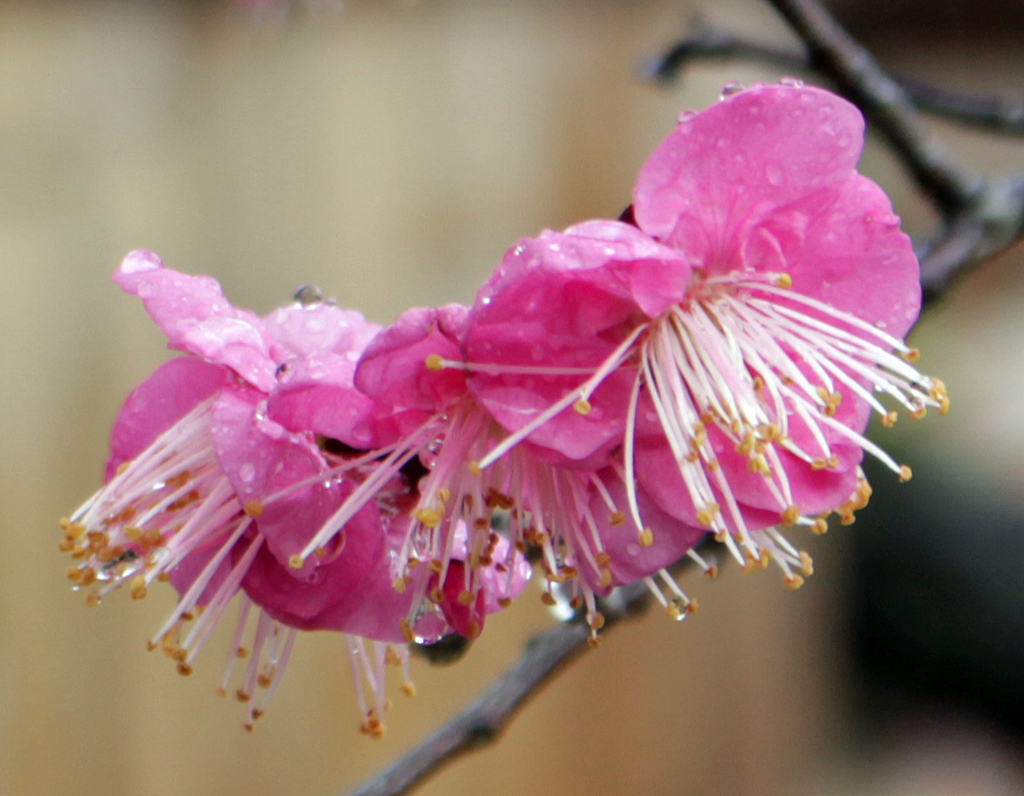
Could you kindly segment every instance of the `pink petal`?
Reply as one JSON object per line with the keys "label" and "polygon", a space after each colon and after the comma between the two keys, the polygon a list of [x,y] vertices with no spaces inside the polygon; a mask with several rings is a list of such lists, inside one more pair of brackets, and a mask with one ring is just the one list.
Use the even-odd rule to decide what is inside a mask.
{"label": "pink petal", "polygon": [[[319,577],[315,571],[326,562],[312,555],[301,569],[290,569],[290,558],[300,552],[351,492],[352,484],[330,480],[327,487],[322,481],[287,492],[283,497],[268,501],[270,497],[294,484],[326,471],[328,467],[319,449],[308,435],[291,433],[277,423],[262,416],[262,397],[254,391],[232,386],[222,391],[214,406],[212,430],[218,462],[235,490],[241,504],[258,506],[256,517],[259,531],[266,539],[267,548],[293,577],[311,579]],[[345,527],[329,555],[361,560],[381,554],[384,536],[378,513],[372,504],[366,504]]]}
{"label": "pink petal", "polygon": [[379,333],[362,354],[355,377],[355,385],[369,396],[386,399],[389,404],[402,409],[416,409],[431,413],[444,409],[465,393],[465,377],[461,370],[449,368],[431,371],[426,364],[428,357],[435,356],[461,362],[462,358],[459,339],[462,333],[467,309],[459,305],[448,305],[441,308],[415,308],[407,311],[390,327]]}
{"label": "pink petal", "polygon": [[163,267],[159,258],[151,252],[137,251],[128,254],[113,276],[114,281],[126,291],[141,298],[152,319],[168,337],[168,346],[231,368],[252,385],[268,393],[273,386],[276,363],[272,357],[271,343],[259,318],[251,313],[233,308],[224,297],[219,284],[211,277],[186,275]]}
{"label": "pink petal", "polygon": [[162,433],[168,429],[201,402],[211,396],[229,381],[231,375],[223,367],[188,357],[181,357],[169,361],[158,367],[150,377],[131,392],[122,407],[111,432],[111,454],[106,463],[104,481],[110,480],[119,465],[138,456]]}
{"label": "pink petal", "polygon": [[857,108],[840,97],[820,89],[785,86],[763,86],[742,91],[680,123],[650,157],[640,173],[634,193],[634,214],[639,227],[660,241],[690,254],[709,269],[729,250],[738,227],[838,181],[852,177],[863,143],[863,119]]}
{"label": "pink petal", "polygon": [[291,354],[299,357],[331,353],[343,356],[350,355],[354,362],[366,346],[381,329],[380,325],[367,322],[359,312],[342,309],[330,303],[321,302],[312,304],[294,304],[275,310],[263,319],[264,327],[278,345]]}

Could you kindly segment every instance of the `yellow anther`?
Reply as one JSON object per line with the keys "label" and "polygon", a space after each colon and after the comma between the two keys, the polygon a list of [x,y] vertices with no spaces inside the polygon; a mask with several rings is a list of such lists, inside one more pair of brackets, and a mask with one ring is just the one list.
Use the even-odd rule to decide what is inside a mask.
{"label": "yellow anther", "polygon": [[476,639],[482,633],[482,627],[477,620],[470,620],[467,625],[465,637],[470,640]]}
{"label": "yellow anther", "polygon": [[262,514],[264,510],[263,504],[259,501],[254,499],[250,499],[244,505],[244,512],[249,516],[253,518],[259,518]]}
{"label": "yellow anther", "polygon": [[909,362],[913,362],[917,361],[920,357],[920,351],[917,347],[912,347],[900,353],[904,359]]}
{"label": "yellow anther", "polygon": [[289,557],[289,567],[296,570],[302,569],[305,563],[305,559],[300,555],[296,554]]}
{"label": "yellow anther", "polygon": [[812,532],[816,535],[822,535],[826,533],[828,529],[828,525],[827,520],[821,517],[817,517],[811,527]]}
{"label": "yellow anther", "polygon": [[435,587],[429,591],[428,596],[430,600],[436,604],[440,604],[446,601],[446,596],[443,590],[439,587]]}
{"label": "yellow anther", "polygon": [[716,564],[710,564],[707,569],[704,570],[704,576],[710,580],[715,579],[718,574],[718,568]]}
{"label": "yellow anther", "polygon": [[188,664],[184,662],[180,662],[177,666],[177,673],[183,676],[187,676],[191,675],[193,671],[192,667]]}
{"label": "yellow anther", "polygon": [[601,588],[609,588],[612,583],[612,575],[609,569],[606,568],[601,570],[600,584]]}
{"label": "yellow anther", "polygon": [[470,461],[468,464],[468,468],[471,474],[478,477],[481,475],[482,471],[481,467],[477,461]]}
{"label": "yellow anther", "polygon": [[415,636],[410,625],[409,624],[407,619],[403,618],[399,621],[401,633],[408,643],[414,642]]}
{"label": "yellow anther", "polygon": [[784,583],[787,588],[794,590],[799,589],[804,583],[804,579],[801,575],[791,574],[784,577]]}
{"label": "yellow anther", "polygon": [[648,527],[642,530],[638,535],[638,542],[641,547],[648,548],[652,546],[654,542],[654,535],[652,530]]}
{"label": "yellow anther", "polygon": [[465,606],[469,606],[473,601],[473,593],[467,590],[464,590],[458,595],[457,600],[460,605]]}
{"label": "yellow anther", "polygon": [[144,532],[139,528],[132,526],[127,526],[122,530],[126,539],[132,542],[137,542],[141,540]]}
{"label": "yellow anther", "polygon": [[791,505],[781,512],[780,516],[784,525],[792,525],[796,523],[800,517],[800,512],[799,507],[795,505]]}
{"label": "yellow anther", "polygon": [[927,407],[921,405],[910,412],[910,417],[915,420],[919,420],[925,417],[927,413]]}
{"label": "yellow anther", "polygon": [[793,281],[791,275],[787,273],[779,273],[774,276],[773,282],[776,286],[785,289],[792,287]]}
{"label": "yellow anther", "polygon": [[586,399],[581,397],[573,405],[573,409],[578,413],[585,416],[590,413],[592,406],[590,402]]}
{"label": "yellow anther", "polygon": [[450,490],[444,487],[443,487],[438,490],[438,497],[439,501],[443,504],[447,504],[450,499],[451,495]]}
{"label": "yellow anther", "polygon": [[592,635],[587,637],[587,643],[590,648],[595,649],[601,645],[603,638],[597,635]]}
{"label": "yellow anther", "polygon": [[813,561],[810,555],[805,551],[800,551],[801,571],[804,576],[808,577],[812,575],[814,570],[813,565]]}
{"label": "yellow anther", "polygon": [[553,595],[550,592],[546,591],[541,593],[541,602],[548,607],[552,607],[556,605],[557,601]]}
{"label": "yellow anther", "polygon": [[137,575],[130,580],[130,591],[132,599],[141,599],[145,597],[147,592],[145,576],[141,575]]}
{"label": "yellow anther", "polygon": [[588,619],[588,623],[594,631],[600,631],[605,625],[605,616],[599,611],[595,611]]}
{"label": "yellow anther", "polygon": [[912,471],[910,467],[906,465],[902,465],[900,469],[899,480],[902,484],[908,481],[912,478]]}
{"label": "yellow anther", "polygon": [[407,583],[405,577],[397,577],[393,579],[392,585],[395,592],[400,594],[404,593],[407,587]]}
{"label": "yellow anther", "polygon": [[890,411],[881,417],[881,422],[884,427],[890,428],[894,426],[898,418],[898,413],[895,411]]}
{"label": "yellow anther", "polygon": [[411,681],[405,681],[400,688],[405,695],[410,698],[415,697],[417,692],[415,684]]}
{"label": "yellow anther", "polygon": [[[604,551],[596,553],[595,560],[598,566],[602,568],[606,567],[612,562],[612,557]],[[561,571],[565,572],[573,568],[567,567],[563,567]],[[574,574],[575,570],[573,570]]]}
{"label": "yellow anther", "polygon": [[444,369],[444,359],[439,354],[433,353],[425,357],[425,365],[428,370],[436,372],[440,371]]}
{"label": "yellow anther", "polygon": [[719,509],[718,505],[712,503],[705,506],[696,513],[696,519],[699,525],[706,528],[711,528],[714,522],[715,515],[718,513]]}
{"label": "yellow anther", "polygon": [[444,569],[444,562],[440,559],[435,558],[430,561],[428,565],[430,570],[434,573],[439,575]]}
{"label": "yellow anther", "polygon": [[92,590],[85,595],[85,601],[87,606],[92,607],[98,606],[101,601],[101,598],[97,590]]}
{"label": "yellow anther", "polygon": [[626,517],[625,513],[621,511],[616,511],[611,513],[610,518],[610,523],[613,527],[617,527],[622,525],[625,521]]}
{"label": "yellow anther", "polygon": [[439,509],[429,508],[416,509],[413,514],[416,520],[424,526],[430,528],[434,528],[439,525],[444,515],[443,511]]}

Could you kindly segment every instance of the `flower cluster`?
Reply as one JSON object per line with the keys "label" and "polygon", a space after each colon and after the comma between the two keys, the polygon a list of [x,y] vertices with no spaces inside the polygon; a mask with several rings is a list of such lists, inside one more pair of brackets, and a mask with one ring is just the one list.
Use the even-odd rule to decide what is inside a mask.
{"label": "flower cluster", "polygon": [[943,384],[914,370],[917,353],[901,340],[919,312],[918,264],[884,193],[856,171],[864,127],[858,110],[833,94],[792,84],[744,89],[700,114],[686,114],[641,170],[632,204],[619,220],[595,220],[518,242],[470,306],[412,309],[383,329],[307,290],[264,319],[230,306],[214,280],[171,271],[149,252],[130,253],[113,278],[139,299],[181,357],[166,363],[130,394],[114,426],[105,485],[63,524],[63,547],[76,561],[67,574],[91,604],[122,585],[141,598],[156,580],[169,581],[181,598],[154,638],[185,675],[229,603],[239,593],[242,605],[230,659],[249,658],[237,696],[248,704],[250,727],[277,686],[298,629],[330,629],[346,634],[367,734],[383,730],[385,664],[402,665],[409,692],[407,642],[430,644],[449,634],[478,637],[488,615],[508,606],[530,579],[529,552],[539,561],[545,603],[567,602],[587,619],[595,641],[603,623],[598,600],[615,586],[644,580],[672,616],[683,619],[693,606],[666,568],[689,553],[710,575],[715,569],[692,549],[710,533],[749,571],[776,562],[787,586],[798,587],[812,561],[779,531],[795,524],[822,533],[830,512],[849,522],[871,493],[859,466],[866,450],[907,480],[911,473],[863,435],[872,411],[890,426],[898,415],[880,397],[916,416],[949,409]]}

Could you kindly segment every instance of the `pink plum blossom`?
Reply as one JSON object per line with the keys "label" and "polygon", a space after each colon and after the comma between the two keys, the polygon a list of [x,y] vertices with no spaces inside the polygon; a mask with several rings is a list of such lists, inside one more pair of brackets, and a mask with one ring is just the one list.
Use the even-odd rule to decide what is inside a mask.
{"label": "pink plum blossom", "polygon": [[[402,621],[410,614],[412,594],[399,595],[392,587],[397,504],[408,490],[401,484],[381,492],[393,501],[362,504],[333,539],[297,568],[291,565],[294,548],[303,546],[359,486],[353,462],[320,447],[326,437],[348,446],[369,445],[392,425],[375,417],[372,401],[356,391],[351,381],[359,354],[379,329],[356,313],[322,302],[289,305],[261,318],[230,306],[214,279],[167,270],[152,252],[132,252],[113,277],[128,292],[138,295],[172,347],[191,355],[168,361],[130,394],[114,425],[104,487],[66,521],[63,547],[80,561],[68,574],[93,604],[112,589],[128,584],[134,598],[143,597],[155,580],[169,580],[181,595],[177,608],[150,641],[174,658],[185,675],[233,596],[244,593],[235,643],[239,649],[252,604],[259,612],[247,673],[239,693],[249,703],[250,722],[262,712],[282,673],[298,629],[332,629],[351,634],[349,645],[368,682],[376,684],[373,708],[363,703],[367,732],[377,731],[383,707],[383,671],[372,670],[385,658],[406,661]],[[420,636],[434,638],[447,630],[441,618],[431,617],[415,628]],[[267,688],[258,704],[255,697],[257,684]]]}
{"label": "pink plum blossom", "polygon": [[[690,529],[710,529],[749,568],[775,559],[792,587],[811,569],[810,559],[782,537],[775,526],[801,524],[823,532],[825,514],[836,510],[848,521],[870,494],[858,464],[866,450],[906,479],[911,474],[862,434],[873,410],[890,426],[897,416],[878,400],[884,394],[918,418],[928,407],[949,408],[944,386],[907,364],[917,356],[902,340],[921,306],[917,260],[883,191],[855,170],[863,142],[863,119],[855,107],[827,91],[793,85],[751,87],[698,114],[686,114],[641,169],[631,208],[621,221],[592,221],[518,242],[480,292],[467,320],[460,369],[474,398],[511,434],[478,463],[486,469],[524,441],[552,452],[560,465],[610,466],[619,484],[609,491],[605,516],[629,516],[638,546],[680,548],[695,540],[693,530],[677,545],[666,515]],[[634,557],[626,578],[656,572],[660,556],[645,567]],[[623,556],[629,545],[619,542],[611,560]]]}

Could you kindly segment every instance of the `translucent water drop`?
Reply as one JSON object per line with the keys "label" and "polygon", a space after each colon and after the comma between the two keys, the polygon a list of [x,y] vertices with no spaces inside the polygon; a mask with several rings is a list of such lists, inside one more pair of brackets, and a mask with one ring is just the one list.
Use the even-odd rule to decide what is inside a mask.
{"label": "translucent water drop", "polygon": [[246,483],[250,483],[254,480],[256,472],[255,467],[251,462],[246,462],[239,468],[239,478]]}
{"label": "translucent water drop", "polygon": [[677,123],[683,123],[687,122],[697,116],[697,111],[691,110],[685,110],[680,112],[677,118]]}
{"label": "translucent water drop", "polygon": [[125,273],[136,273],[158,269],[162,267],[162,261],[155,253],[144,250],[137,250],[129,253],[123,260],[119,269]]}
{"label": "translucent water drop", "polygon": [[802,88],[805,84],[803,80],[792,76],[782,76],[779,81],[779,85],[797,88]]}
{"label": "translucent water drop", "polygon": [[720,98],[725,99],[738,93],[743,91],[745,87],[742,83],[729,81],[722,87]]}

